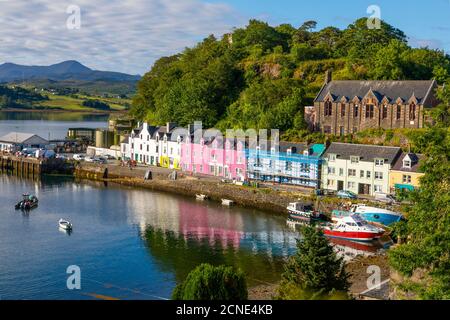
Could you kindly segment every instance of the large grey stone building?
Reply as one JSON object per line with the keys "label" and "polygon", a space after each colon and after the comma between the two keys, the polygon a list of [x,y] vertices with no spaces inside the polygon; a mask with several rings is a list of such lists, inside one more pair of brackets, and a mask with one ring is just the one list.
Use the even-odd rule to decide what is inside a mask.
{"label": "large grey stone building", "polygon": [[325,82],[314,102],[314,129],[328,134],[343,135],[371,128],[382,128],[386,129],[397,128],[422,128],[424,124],[424,109],[436,106],[438,102],[435,96],[435,91],[437,84],[435,80],[405,81],[332,81],[330,71],[325,78]]}

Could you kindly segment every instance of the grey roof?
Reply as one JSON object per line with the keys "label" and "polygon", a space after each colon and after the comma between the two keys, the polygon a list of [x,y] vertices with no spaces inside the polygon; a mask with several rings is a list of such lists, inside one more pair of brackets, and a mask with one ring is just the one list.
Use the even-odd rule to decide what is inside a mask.
{"label": "grey roof", "polygon": [[[419,172],[420,162],[420,160],[424,159],[424,156],[419,154],[411,153],[407,153],[403,152],[400,156],[395,163],[392,168],[392,170],[408,172]],[[411,168],[407,168],[403,167],[403,160],[408,154],[412,160],[412,164]]]}
{"label": "grey roof", "polygon": [[370,145],[353,144],[333,142],[327,149],[324,154],[324,157],[328,157],[329,154],[335,154],[338,159],[344,159],[349,160],[351,156],[356,156],[360,157],[360,161],[372,162],[376,159],[384,159],[388,163],[392,165],[401,154],[401,148],[397,147],[380,146]]}
{"label": "grey roof", "polygon": [[47,140],[35,134],[29,133],[11,132],[7,134],[1,137],[0,136],[0,141],[4,142],[13,143],[23,143],[33,137],[37,137],[40,139],[44,142],[48,142]]}
{"label": "grey roof", "polygon": [[437,86],[435,80],[381,81],[367,81],[344,80],[342,81],[332,81],[322,87],[314,102],[323,102],[328,94],[329,92],[332,96],[334,101],[340,101],[344,96],[347,100],[351,100],[357,97],[361,100],[365,97],[370,90],[371,90],[380,102],[386,96],[391,104],[400,98],[404,101],[408,101],[414,94],[419,104],[423,104],[427,102],[430,95],[433,94],[433,88]]}

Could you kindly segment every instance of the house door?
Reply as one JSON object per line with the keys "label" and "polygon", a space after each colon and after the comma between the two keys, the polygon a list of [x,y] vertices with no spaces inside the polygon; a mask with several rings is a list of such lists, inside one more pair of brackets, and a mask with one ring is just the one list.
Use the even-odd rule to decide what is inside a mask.
{"label": "house door", "polygon": [[359,194],[368,195],[370,194],[370,186],[371,188],[370,184],[361,184],[360,182],[359,186],[358,191]]}
{"label": "house door", "polygon": [[344,182],[342,181],[338,181],[337,184],[338,191],[344,190]]}

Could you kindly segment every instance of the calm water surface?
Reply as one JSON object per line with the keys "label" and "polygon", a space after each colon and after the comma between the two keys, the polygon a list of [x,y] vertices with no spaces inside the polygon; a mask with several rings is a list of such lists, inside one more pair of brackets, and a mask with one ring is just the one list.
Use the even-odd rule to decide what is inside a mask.
{"label": "calm water surface", "polygon": [[[226,208],[211,202],[202,203],[192,199],[148,191],[85,182],[81,183],[61,178],[45,178],[39,181],[28,180],[2,174],[0,178],[0,280],[0,298],[5,299],[90,299],[102,296],[124,299],[154,299],[169,298],[174,286],[185,278],[188,272],[201,263],[225,264],[239,267],[247,274],[250,286],[278,280],[282,269],[283,259],[294,252],[296,234],[286,227],[284,218],[261,212],[239,208]],[[13,206],[23,192],[33,192],[40,200],[39,207],[27,215],[14,210]],[[81,267],[82,290],[69,291],[66,286],[66,270],[71,264]],[[74,232],[70,235],[59,230],[57,223],[61,217],[73,222]]]}
{"label": "calm water surface", "polygon": [[54,113],[32,112],[0,112],[0,136],[16,131],[37,134],[46,139],[64,139],[66,136],[68,128],[75,127],[98,128],[106,128],[109,115],[97,115],[78,113]]}

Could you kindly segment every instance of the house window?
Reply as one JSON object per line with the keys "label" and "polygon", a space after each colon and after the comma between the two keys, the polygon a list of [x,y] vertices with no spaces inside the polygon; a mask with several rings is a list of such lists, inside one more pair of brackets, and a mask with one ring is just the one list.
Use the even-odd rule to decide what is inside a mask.
{"label": "house window", "polygon": [[383,180],[383,172],[375,172],[375,179],[378,180]]}
{"label": "house window", "polygon": [[359,106],[357,105],[355,105],[353,109],[353,114],[354,118],[357,118],[359,115]]}
{"label": "house window", "polygon": [[330,134],[331,132],[331,126],[324,126],[324,133],[326,134]]}
{"label": "house window", "polygon": [[397,105],[396,108],[396,120],[400,120],[401,118],[401,105]]}
{"label": "house window", "polygon": [[359,163],[359,157],[355,156],[351,156],[350,159],[352,164],[356,164]]}
{"label": "house window", "polygon": [[286,171],[291,171],[292,169],[292,162],[288,161],[286,161],[285,168]]}
{"label": "house window", "polygon": [[412,121],[414,121],[416,117],[416,106],[413,102],[409,107],[409,119]]}
{"label": "house window", "polygon": [[147,152],[149,152],[149,146],[148,144],[146,150],[147,148]]}
{"label": "house window", "polygon": [[402,180],[403,183],[411,183],[412,180],[411,175],[403,175]]}
{"label": "house window", "polygon": [[382,108],[382,119],[386,119],[388,115],[388,107],[387,105],[383,105]]}
{"label": "house window", "polygon": [[330,101],[326,101],[324,107],[324,115],[327,116],[332,116],[332,103]]}
{"label": "house window", "polygon": [[341,117],[345,117],[345,110],[346,112],[345,107],[347,106],[343,103],[342,102],[340,106],[341,112]]}
{"label": "house window", "polygon": [[371,171],[367,171],[366,174],[366,176],[368,179],[371,178]]}
{"label": "house window", "polygon": [[382,186],[380,185],[374,185],[374,192],[379,193],[383,192],[382,191]]}
{"label": "house window", "polygon": [[329,154],[328,159],[330,162],[334,162],[336,159],[336,155],[334,154]]}
{"label": "house window", "polygon": [[353,127],[352,131],[353,129],[353,133],[356,133],[357,131],[357,127]]}
{"label": "house window", "polygon": [[334,186],[334,180],[327,180],[327,186],[331,187]]}
{"label": "house window", "polygon": [[349,181],[347,185],[347,188],[350,189],[354,189],[355,187],[355,182],[351,182]]}
{"label": "house window", "polygon": [[364,170],[360,170],[360,178],[364,178],[365,174],[365,171]]}
{"label": "house window", "polygon": [[328,174],[334,175],[335,173],[335,168],[333,167],[328,167]]}
{"label": "house window", "polygon": [[375,159],[375,166],[383,166],[384,164],[384,159]]}
{"label": "house window", "polygon": [[131,146],[132,149],[134,149],[134,143],[132,143]]}
{"label": "house window", "polygon": [[367,104],[366,107],[366,111],[365,116],[366,118],[370,118],[370,119],[374,118],[374,105],[372,104]]}
{"label": "house window", "polygon": [[156,146],[155,151],[157,153],[159,153],[159,146]]}
{"label": "house window", "polygon": [[356,177],[356,170],[354,169],[348,169],[348,176],[351,177]]}
{"label": "house window", "polygon": [[343,176],[344,174],[344,169],[343,168],[339,168],[339,176]]}
{"label": "house window", "polygon": [[144,149],[142,148],[142,144],[140,144],[140,150]]}
{"label": "house window", "polygon": [[345,135],[345,131],[343,126],[340,126],[339,130],[340,134],[340,136],[344,136]]}

